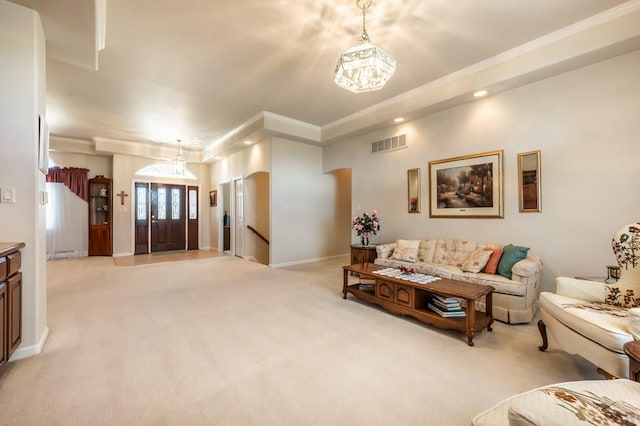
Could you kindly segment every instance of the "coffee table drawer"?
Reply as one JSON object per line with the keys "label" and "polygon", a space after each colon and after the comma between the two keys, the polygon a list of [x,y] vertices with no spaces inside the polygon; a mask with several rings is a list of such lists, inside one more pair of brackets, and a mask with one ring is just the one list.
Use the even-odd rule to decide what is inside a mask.
{"label": "coffee table drawer", "polygon": [[394,284],[380,279],[378,278],[376,288],[376,297],[389,301],[393,301],[394,289]]}
{"label": "coffee table drawer", "polygon": [[396,284],[395,287],[394,302],[401,305],[412,308],[413,307],[414,291],[412,287],[401,286]]}
{"label": "coffee table drawer", "polygon": [[413,307],[414,291],[413,287],[395,284],[378,278],[376,288],[376,297],[393,302],[399,305],[412,308]]}

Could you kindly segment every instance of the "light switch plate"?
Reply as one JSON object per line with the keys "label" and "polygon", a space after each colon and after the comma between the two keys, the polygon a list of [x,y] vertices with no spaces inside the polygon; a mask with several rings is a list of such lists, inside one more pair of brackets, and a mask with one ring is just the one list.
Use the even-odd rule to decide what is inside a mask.
{"label": "light switch plate", "polygon": [[2,188],[0,191],[1,196],[0,197],[0,202],[5,203],[15,203],[15,188]]}

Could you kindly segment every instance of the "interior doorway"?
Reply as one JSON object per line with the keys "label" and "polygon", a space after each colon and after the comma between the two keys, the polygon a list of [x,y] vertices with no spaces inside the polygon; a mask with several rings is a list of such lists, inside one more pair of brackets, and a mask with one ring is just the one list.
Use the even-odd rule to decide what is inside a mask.
{"label": "interior doorway", "polygon": [[244,257],[243,242],[244,242],[243,235],[244,224],[243,203],[243,178],[233,180],[234,192],[234,255],[238,257]]}
{"label": "interior doorway", "polygon": [[223,227],[222,239],[219,245],[222,244],[222,251],[225,253],[230,254],[231,246],[231,211],[232,213],[231,204],[231,182],[226,182],[219,186],[220,190],[223,213],[222,223]]}

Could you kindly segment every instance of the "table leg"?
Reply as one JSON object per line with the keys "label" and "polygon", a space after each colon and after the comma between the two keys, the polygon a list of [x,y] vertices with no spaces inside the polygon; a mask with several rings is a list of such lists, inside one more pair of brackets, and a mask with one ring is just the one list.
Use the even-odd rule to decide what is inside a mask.
{"label": "table leg", "polygon": [[345,269],[343,272],[343,299],[346,299],[347,297],[348,278],[348,271]]}
{"label": "table leg", "polygon": [[492,330],[492,325],[494,321],[494,319],[492,313],[492,296],[493,292],[489,292],[485,297],[485,312],[486,314],[489,318],[489,322],[487,326],[487,329],[490,333]]}
{"label": "table leg", "polygon": [[466,299],[466,334],[468,338],[468,346],[474,346],[473,340],[475,331],[475,299]]}

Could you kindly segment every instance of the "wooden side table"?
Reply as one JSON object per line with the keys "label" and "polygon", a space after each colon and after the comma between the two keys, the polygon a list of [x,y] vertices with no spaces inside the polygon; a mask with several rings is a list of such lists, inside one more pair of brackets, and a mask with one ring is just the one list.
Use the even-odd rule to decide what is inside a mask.
{"label": "wooden side table", "polygon": [[351,264],[373,263],[377,256],[376,247],[375,245],[364,246],[360,244],[351,244]]}
{"label": "wooden side table", "polygon": [[640,383],[640,341],[631,341],[624,344],[624,350],[625,354],[629,357],[629,379]]}

